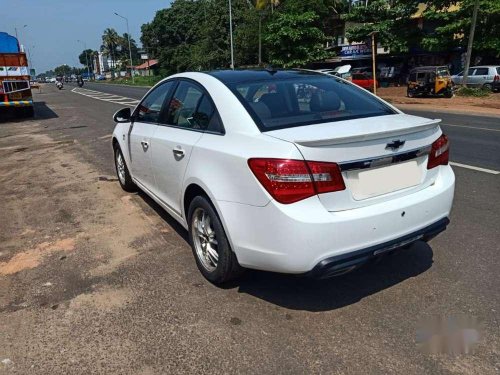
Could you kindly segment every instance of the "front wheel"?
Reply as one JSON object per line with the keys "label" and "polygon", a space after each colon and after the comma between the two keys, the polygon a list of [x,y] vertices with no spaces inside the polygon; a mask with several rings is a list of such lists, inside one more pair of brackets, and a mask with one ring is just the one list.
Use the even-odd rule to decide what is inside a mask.
{"label": "front wheel", "polygon": [[236,256],[230,246],[221,222],[215,210],[210,202],[203,196],[197,196],[192,201],[189,207],[188,215],[189,233],[189,239],[197,266],[200,271],[207,280],[215,284],[219,285],[237,277],[242,273],[242,269],[237,260]]}

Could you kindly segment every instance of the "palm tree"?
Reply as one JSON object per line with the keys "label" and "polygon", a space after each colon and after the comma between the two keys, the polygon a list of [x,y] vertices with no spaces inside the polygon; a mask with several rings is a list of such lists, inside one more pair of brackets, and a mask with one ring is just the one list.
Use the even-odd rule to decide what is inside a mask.
{"label": "palm tree", "polygon": [[112,66],[114,68],[116,64],[115,56],[116,54],[116,48],[120,41],[120,38],[118,34],[115,29],[111,28],[106,28],[102,36],[103,45],[101,47],[101,52],[105,53],[106,55],[111,56]]}

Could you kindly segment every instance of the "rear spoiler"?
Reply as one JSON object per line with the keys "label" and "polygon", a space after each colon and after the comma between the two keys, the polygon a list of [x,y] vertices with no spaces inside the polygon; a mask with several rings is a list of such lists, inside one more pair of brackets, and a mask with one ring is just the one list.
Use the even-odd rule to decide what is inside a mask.
{"label": "rear spoiler", "polygon": [[441,121],[441,119],[434,119],[416,126],[378,132],[370,133],[363,133],[351,135],[343,137],[336,137],[313,140],[294,140],[294,143],[304,146],[313,147],[318,147],[342,144],[386,138],[415,133],[431,129],[436,128]]}

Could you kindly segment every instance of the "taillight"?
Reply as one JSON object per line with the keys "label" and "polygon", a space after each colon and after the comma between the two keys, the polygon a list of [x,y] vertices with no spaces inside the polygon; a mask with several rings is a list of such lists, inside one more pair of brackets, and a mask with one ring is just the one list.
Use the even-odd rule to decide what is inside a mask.
{"label": "taillight", "polygon": [[437,166],[442,165],[447,165],[449,160],[449,142],[447,136],[443,134],[432,144],[431,151],[429,155],[427,169],[431,169]]}
{"label": "taillight", "polygon": [[275,200],[281,203],[287,204],[296,202],[321,193],[338,191],[346,189],[338,165],[334,163],[304,161],[298,160],[257,158],[253,158],[248,160],[249,167],[259,181]]}
{"label": "taillight", "polygon": [[495,75],[494,80],[494,82],[496,82],[500,81],[500,75]]}

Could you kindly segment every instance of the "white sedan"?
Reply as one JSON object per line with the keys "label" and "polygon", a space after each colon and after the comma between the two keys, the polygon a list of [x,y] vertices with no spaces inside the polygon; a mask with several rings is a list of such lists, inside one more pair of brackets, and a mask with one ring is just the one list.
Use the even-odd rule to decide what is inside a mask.
{"label": "white sedan", "polygon": [[125,108],[113,116],[117,124],[113,134],[113,145],[116,169],[120,184],[127,191],[140,189],[150,196],[187,230],[198,268],[209,281],[219,284],[237,276],[245,268],[306,275],[322,278],[344,273],[375,258],[405,247],[418,240],[427,241],[446,228],[453,200],[455,178],[448,161],[449,145],[436,120],[407,115],[375,96],[341,79],[316,72],[297,70],[246,70],[183,73],[168,77],[150,90],[135,109]]}

